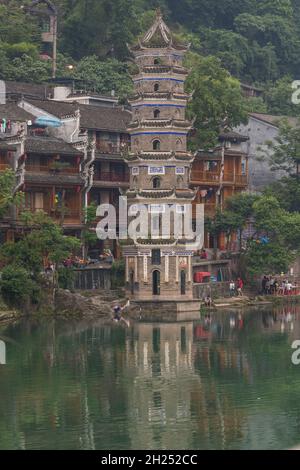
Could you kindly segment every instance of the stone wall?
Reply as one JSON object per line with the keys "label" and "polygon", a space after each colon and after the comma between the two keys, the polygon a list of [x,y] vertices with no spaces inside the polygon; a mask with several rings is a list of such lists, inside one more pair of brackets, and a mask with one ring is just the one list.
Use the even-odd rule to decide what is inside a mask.
{"label": "stone wall", "polygon": [[194,284],[193,291],[195,300],[196,299],[203,299],[208,296],[209,296],[213,299],[228,297],[230,296],[229,289],[229,282],[220,283],[215,283]]}
{"label": "stone wall", "polygon": [[107,290],[111,289],[111,269],[88,268],[86,269],[80,269],[75,271],[76,275],[75,279],[74,288],[78,290],[90,290],[103,289]]}

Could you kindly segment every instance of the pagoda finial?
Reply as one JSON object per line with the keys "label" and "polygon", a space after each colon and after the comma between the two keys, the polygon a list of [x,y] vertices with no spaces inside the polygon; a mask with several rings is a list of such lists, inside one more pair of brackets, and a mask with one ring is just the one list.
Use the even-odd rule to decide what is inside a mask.
{"label": "pagoda finial", "polygon": [[159,6],[156,10],[156,15],[157,19],[161,19],[163,15],[162,14],[161,8]]}

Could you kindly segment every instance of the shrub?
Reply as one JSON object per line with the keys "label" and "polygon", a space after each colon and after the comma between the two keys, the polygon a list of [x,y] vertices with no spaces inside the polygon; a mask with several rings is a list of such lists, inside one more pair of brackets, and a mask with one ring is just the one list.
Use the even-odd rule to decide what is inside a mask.
{"label": "shrub", "polygon": [[123,260],[118,260],[113,263],[112,268],[112,284],[113,288],[121,287],[124,286],[125,282],[125,261]]}
{"label": "shrub", "polygon": [[73,290],[75,278],[75,273],[74,269],[70,268],[63,267],[58,269],[58,279],[59,287],[63,289]]}
{"label": "shrub", "polygon": [[2,270],[0,284],[1,293],[5,301],[11,305],[17,306],[17,307],[26,305],[27,303],[32,301],[34,303],[38,301],[39,293],[40,292],[38,286],[32,280],[29,273],[25,269],[18,266],[12,265],[8,265]]}

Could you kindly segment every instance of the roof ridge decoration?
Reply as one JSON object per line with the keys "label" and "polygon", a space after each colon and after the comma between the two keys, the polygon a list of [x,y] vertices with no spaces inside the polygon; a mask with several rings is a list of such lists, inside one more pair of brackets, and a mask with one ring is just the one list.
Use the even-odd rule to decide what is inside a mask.
{"label": "roof ridge decoration", "polygon": [[168,45],[172,44],[172,34],[170,30],[166,24],[163,19],[163,16],[161,11],[159,7],[156,11],[156,17],[155,21],[143,37],[142,42],[146,44],[149,43],[156,33],[158,31],[160,34],[165,43]]}

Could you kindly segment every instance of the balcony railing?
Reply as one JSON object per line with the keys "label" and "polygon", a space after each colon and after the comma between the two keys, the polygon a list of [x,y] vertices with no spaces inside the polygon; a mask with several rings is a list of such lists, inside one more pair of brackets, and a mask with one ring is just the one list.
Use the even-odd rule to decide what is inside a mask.
{"label": "balcony railing", "polygon": [[[63,219],[65,224],[72,223],[80,224],[81,222],[81,215],[80,210],[72,210],[66,209],[66,213],[64,215],[60,214],[58,210],[42,208],[36,208],[28,207],[28,205],[25,209],[34,213],[44,212],[45,213],[54,220],[59,223]],[[18,211],[18,215],[23,211],[19,209]]]}
{"label": "balcony railing", "polygon": [[104,154],[113,154],[115,155],[120,153],[121,151],[120,146],[111,142],[96,141],[96,148],[99,153]]}
{"label": "balcony railing", "polygon": [[55,174],[53,173],[73,174],[79,174],[79,169],[74,167],[65,167],[59,168],[51,167],[51,165],[34,165],[26,164],[25,168],[27,172],[37,173],[41,173],[39,172],[46,173],[50,173]]}
{"label": "balcony railing", "polygon": [[117,182],[124,183],[129,183],[129,175],[127,174],[118,174],[111,172],[102,172],[94,175],[94,180],[97,181],[114,182],[119,183]]}
{"label": "balcony railing", "polygon": [[[199,171],[195,170],[197,171],[192,171],[191,178],[191,179],[194,183],[195,181],[203,183],[203,182],[210,183],[220,183],[221,179],[221,177],[220,172]],[[246,185],[247,183],[247,176],[245,175],[236,174],[232,173],[224,173],[222,181],[225,183],[238,184],[242,184]]]}

